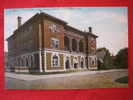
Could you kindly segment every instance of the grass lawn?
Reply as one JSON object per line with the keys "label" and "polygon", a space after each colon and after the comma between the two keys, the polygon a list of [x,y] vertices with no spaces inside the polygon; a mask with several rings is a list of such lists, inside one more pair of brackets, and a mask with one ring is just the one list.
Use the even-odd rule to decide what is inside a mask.
{"label": "grass lawn", "polygon": [[128,83],[128,76],[123,76],[125,77],[122,77],[114,81],[121,83]]}

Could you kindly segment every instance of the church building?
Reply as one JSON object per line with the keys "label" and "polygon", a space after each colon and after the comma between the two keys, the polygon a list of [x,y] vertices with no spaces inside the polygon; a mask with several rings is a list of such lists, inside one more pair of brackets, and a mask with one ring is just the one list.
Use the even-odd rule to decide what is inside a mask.
{"label": "church building", "polygon": [[43,12],[36,14],[23,24],[21,23],[23,18],[19,17],[18,18],[18,27],[8,39],[7,37],[8,45],[8,67],[10,71],[19,72],[54,72],[72,70],[80,70],[84,69],[89,70],[97,70],[97,66],[96,45],[96,39],[97,37],[93,32],[91,27],[88,28],[88,31],[84,32],[80,30],[69,25],[68,24],[67,22],[63,20],[50,15]]}

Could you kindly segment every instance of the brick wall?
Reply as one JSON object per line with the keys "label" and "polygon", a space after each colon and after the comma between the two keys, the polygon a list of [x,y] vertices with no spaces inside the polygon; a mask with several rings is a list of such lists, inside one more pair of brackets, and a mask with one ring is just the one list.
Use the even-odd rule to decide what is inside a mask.
{"label": "brick wall", "polygon": [[[44,33],[45,31],[44,36],[44,41],[45,47],[43,48],[48,48],[52,49],[51,44],[51,38],[55,38],[59,39],[59,46],[58,50],[64,50],[64,30],[63,25],[53,22],[49,20],[46,20],[45,18],[44,23]],[[53,24],[55,24],[61,27],[60,28],[61,31],[57,33],[51,32],[50,28],[49,27]]]}

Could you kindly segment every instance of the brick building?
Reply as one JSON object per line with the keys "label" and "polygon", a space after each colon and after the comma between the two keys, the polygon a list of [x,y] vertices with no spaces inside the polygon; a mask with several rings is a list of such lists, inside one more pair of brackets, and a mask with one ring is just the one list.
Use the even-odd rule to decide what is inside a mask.
{"label": "brick building", "polygon": [[84,69],[93,70],[97,69],[96,45],[96,40],[97,36],[92,33],[92,30],[90,26],[88,32],[84,32],[77,29],[68,25],[67,22],[64,21],[53,16],[49,15],[45,13],[38,13],[32,17],[26,22],[23,24],[21,24],[21,17],[18,17],[18,27],[11,36],[7,39],[8,43],[8,63],[10,67],[7,68],[9,68],[13,71],[18,72],[30,72],[34,71],[41,72],[48,72],[63,71],[67,70]]}

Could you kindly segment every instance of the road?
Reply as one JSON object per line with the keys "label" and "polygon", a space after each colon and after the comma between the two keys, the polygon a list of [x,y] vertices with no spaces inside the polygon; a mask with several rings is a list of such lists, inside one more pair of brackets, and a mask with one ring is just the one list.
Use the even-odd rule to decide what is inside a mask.
{"label": "road", "polygon": [[[75,72],[75,73],[60,74],[60,75],[58,74],[58,75],[38,75],[38,76],[35,76],[35,75],[20,75],[21,74],[11,77],[11,74],[10,77],[8,76],[10,74],[8,73],[8,75],[6,75],[6,79],[5,79],[5,85],[7,89],[88,89],[88,88],[127,88],[128,87],[128,84],[122,84],[122,83],[115,82],[115,80],[124,76],[127,76],[128,74],[127,70],[96,71],[96,72],[94,71],[94,72],[90,72],[88,71],[88,72]],[[26,76],[24,78],[22,76]],[[18,77],[20,75],[21,77]]]}

